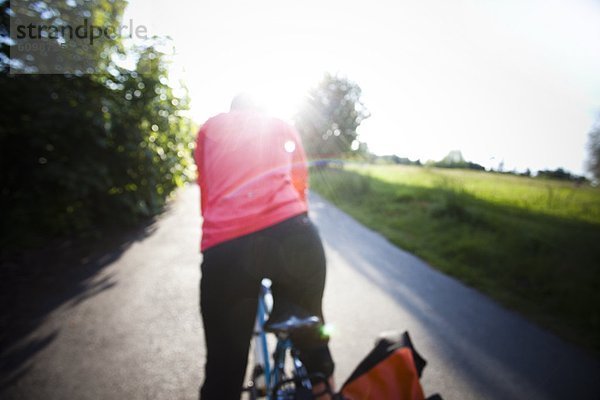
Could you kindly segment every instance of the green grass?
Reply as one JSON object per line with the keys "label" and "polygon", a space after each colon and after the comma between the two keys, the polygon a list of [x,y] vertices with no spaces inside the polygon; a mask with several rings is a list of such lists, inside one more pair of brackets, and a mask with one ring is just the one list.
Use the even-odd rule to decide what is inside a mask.
{"label": "green grass", "polygon": [[443,272],[450,274],[574,342],[600,354],[600,189],[563,182],[471,171],[399,166],[352,166],[345,169],[316,169],[311,172],[311,187],[363,223],[380,232],[395,244],[421,257]]}

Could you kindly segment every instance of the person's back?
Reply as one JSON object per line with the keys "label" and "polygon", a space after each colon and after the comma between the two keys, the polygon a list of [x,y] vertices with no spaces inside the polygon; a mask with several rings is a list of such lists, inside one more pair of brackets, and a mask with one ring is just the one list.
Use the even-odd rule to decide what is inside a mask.
{"label": "person's back", "polygon": [[258,230],[307,211],[305,195],[306,181],[305,157],[296,132],[287,124],[282,121],[264,114],[251,111],[233,111],[220,114],[208,120],[201,129],[198,137],[195,157],[198,164],[203,221],[202,251],[219,243]]}

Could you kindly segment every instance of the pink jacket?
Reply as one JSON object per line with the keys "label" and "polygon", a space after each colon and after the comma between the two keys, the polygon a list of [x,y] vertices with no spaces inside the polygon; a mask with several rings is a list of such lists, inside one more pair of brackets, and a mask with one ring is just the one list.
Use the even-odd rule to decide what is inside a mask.
{"label": "pink jacket", "polygon": [[233,111],[212,117],[203,125],[198,133],[194,155],[198,169],[198,181],[201,192],[201,211],[203,217],[201,251],[226,241],[260,230],[307,211],[307,171],[305,154],[298,134],[290,125],[280,120],[259,113],[248,111]]}

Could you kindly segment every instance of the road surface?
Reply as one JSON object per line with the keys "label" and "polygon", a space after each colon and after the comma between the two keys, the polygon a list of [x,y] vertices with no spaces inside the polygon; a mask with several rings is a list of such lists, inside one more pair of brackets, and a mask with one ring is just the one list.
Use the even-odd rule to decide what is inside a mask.
{"label": "road surface", "polygon": [[[200,255],[198,251],[200,224],[197,187],[192,185],[180,191],[170,209],[153,224],[108,253],[80,261],[80,265],[69,266],[63,275],[49,271],[35,283],[21,281],[20,293],[12,300],[21,317],[4,337],[0,365],[0,399],[197,399],[204,354],[202,328],[198,312],[198,289]],[[311,213],[323,237],[329,266],[325,298],[325,316],[335,329],[331,345],[337,365],[336,380],[341,384],[371,348],[377,335],[386,330],[408,330],[417,349],[428,361],[422,381],[426,394],[438,392],[446,399],[549,399],[600,398],[600,363],[583,352],[501,307],[481,294],[438,272],[419,259],[393,246],[379,235],[361,225],[313,193],[311,197]],[[19,301],[25,297],[30,300],[26,308]]]}

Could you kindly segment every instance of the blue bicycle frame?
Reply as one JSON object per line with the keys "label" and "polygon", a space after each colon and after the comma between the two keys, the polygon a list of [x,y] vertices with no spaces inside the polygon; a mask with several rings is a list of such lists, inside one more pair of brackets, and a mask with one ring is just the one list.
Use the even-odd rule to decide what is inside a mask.
{"label": "blue bicycle frame", "polygon": [[[262,364],[265,380],[266,388],[271,388],[271,380],[272,372],[270,362],[270,356],[268,351],[267,338],[266,332],[264,331],[264,327],[271,307],[272,309],[272,300],[271,304],[267,304],[267,299],[270,294],[270,286],[263,280],[261,284],[260,294],[258,303],[256,332],[260,349],[260,354],[257,355],[262,358],[263,366]],[[269,392],[266,397],[271,400]]]}
{"label": "blue bicycle frame", "polygon": [[[299,358],[298,352],[293,345],[292,340],[286,335],[277,335],[277,342],[272,362],[268,349],[267,334],[264,328],[266,322],[272,310],[273,304],[270,287],[271,283],[268,279],[264,279],[261,283],[255,326],[254,352],[255,360],[255,366],[252,385],[248,388],[255,396],[251,398],[257,398],[258,393],[265,389],[264,395],[269,400],[291,399],[290,394],[308,390],[309,394],[312,387],[311,382],[302,363]],[[295,372],[293,377],[286,376],[286,358],[289,351]],[[258,386],[257,381],[262,374],[266,383],[264,388]],[[293,383],[293,390],[288,386]]]}

